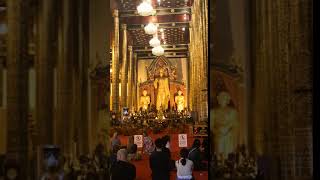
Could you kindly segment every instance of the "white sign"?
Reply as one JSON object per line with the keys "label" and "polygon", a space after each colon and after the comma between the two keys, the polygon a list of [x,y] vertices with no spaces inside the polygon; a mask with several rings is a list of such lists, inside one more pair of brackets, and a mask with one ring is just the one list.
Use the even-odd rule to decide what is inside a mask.
{"label": "white sign", "polygon": [[143,146],[143,135],[134,135],[134,144],[136,144],[138,148],[142,148]]}
{"label": "white sign", "polygon": [[179,146],[180,147],[187,147],[187,134],[178,134]]}

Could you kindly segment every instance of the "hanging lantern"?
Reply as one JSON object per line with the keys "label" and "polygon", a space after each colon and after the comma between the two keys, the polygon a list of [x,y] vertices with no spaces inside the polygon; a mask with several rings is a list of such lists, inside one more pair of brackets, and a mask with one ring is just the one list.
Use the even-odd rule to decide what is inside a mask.
{"label": "hanging lantern", "polygon": [[138,14],[142,16],[147,16],[154,15],[155,11],[152,6],[151,3],[145,0],[137,7]]}
{"label": "hanging lantern", "polygon": [[164,48],[163,50],[162,46],[156,46],[158,47],[154,47],[152,50],[152,54],[156,56],[160,56],[164,54]]}
{"label": "hanging lantern", "polygon": [[149,43],[151,47],[155,47],[160,46],[160,40],[156,37],[158,36],[154,36],[149,42]]}
{"label": "hanging lantern", "polygon": [[146,34],[153,35],[157,33],[157,26],[151,22],[146,26],[145,27],[144,29]]}

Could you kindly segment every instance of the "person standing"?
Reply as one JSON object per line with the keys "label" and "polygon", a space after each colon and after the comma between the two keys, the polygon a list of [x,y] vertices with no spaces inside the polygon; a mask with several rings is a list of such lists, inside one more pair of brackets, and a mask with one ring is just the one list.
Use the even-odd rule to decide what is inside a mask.
{"label": "person standing", "polygon": [[146,131],[143,134],[143,145],[144,153],[149,154],[147,155],[151,155],[151,154],[155,149],[155,148],[152,138],[149,136],[148,135]]}
{"label": "person standing", "polygon": [[121,142],[118,136],[118,134],[116,131],[113,135],[112,139],[111,140],[111,149],[114,149],[115,145],[116,146],[120,147],[121,146]]}
{"label": "person standing", "polygon": [[150,169],[151,167],[152,173],[152,180],[169,180],[170,178],[170,160],[166,153],[162,151],[163,146],[163,142],[162,139],[156,139],[155,143],[156,147],[155,151],[152,153],[149,159]]}

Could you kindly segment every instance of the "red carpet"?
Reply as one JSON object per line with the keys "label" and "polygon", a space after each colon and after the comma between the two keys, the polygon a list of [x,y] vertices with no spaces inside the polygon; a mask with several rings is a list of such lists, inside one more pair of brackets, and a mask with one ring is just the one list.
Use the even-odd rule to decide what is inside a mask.
{"label": "red carpet", "polygon": [[[137,176],[136,180],[151,180],[151,170],[149,167],[149,156],[143,154],[142,159],[143,160],[136,161],[132,161],[132,163],[136,166]],[[180,149],[178,146],[178,134],[169,134],[167,135],[170,135],[171,140],[170,141],[170,147],[172,159],[176,160],[179,159],[179,155]],[[207,180],[208,178],[208,172],[206,171],[194,171],[193,173],[195,177],[196,180]],[[152,138],[154,140],[163,136],[168,134],[166,133],[167,132],[163,132],[159,134],[155,134],[149,133],[149,134]],[[189,134],[191,133],[188,133],[188,139],[187,143],[189,148],[191,147],[193,142],[195,138],[190,135]],[[128,138],[127,136],[120,136],[121,144],[127,144]],[[176,178],[176,171],[172,171],[171,174],[171,180],[175,180]]]}

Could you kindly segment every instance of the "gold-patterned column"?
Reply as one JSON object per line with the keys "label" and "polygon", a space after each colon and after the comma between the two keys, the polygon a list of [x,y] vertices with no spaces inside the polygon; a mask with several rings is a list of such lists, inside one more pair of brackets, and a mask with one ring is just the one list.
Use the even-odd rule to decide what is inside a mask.
{"label": "gold-patterned column", "polygon": [[54,67],[53,63],[56,56],[56,53],[54,45],[54,19],[54,0],[50,0],[46,1],[41,1],[39,5],[38,26],[38,52],[36,62],[35,64],[36,68],[36,97],[36,121],[38,126],[39,138],[39,145],[49,144],[53,143],[53,106],[53,89]]}
{"label": "gold-patterned column", "polygon": [[128,108],[129,106],[130,110],[132,110],[133,104],[133,100],[134,94],[132,94],[133,92],[133,87],[132,89],[133,85],[133,51],[132,46],[130,46],[128,47],[129,53],[129,58],[128,75],[128,102],[127,100],[128,104]]}
{"label": "gold-patterned column", "polygon": [[113,14],[114,20],[114,36],[113,51],[112,56],[113,54],[112,61],[112,111],[116,113],[120,112],[119,111],[119,62],[119,23],[118,10],[114,10]]}
{"label": "gold-patterned column", "polygon": [[128,68],[127,51],[127,26],[126,24],[122,24],[123,38],[122,39],[122,61],[121,85],[121,107],[120,112],[123,107],[127,107],[128,106],[127,101],[127,92],[128,74]]}
{"label": "gold-patterned column", "polygon": [[194,62],[193,55],[193,42],[194,44],[192,24],[190,22],[189,29],[189,36],[190,40],[189,49],[189,67],[188,65],[189,73],[189,85],[190,83],[189,90],[189,96],[188,94],[189,100],[188,99],[189,104],[189,108],[192,112],[193,111],[193,107],[194,91],[194,83],[193,85],[194,80],[193,75],[194,77],[193,66],[193,60]]}
{"label": "gold-patterned column", "polygon": [[202,107],[201,116],[205,119],[209,118],[208,117],[208,19],[207,21],[208,13],[208,4],[207,0],[203,0],[201,5],[202,9],[201,12],[202,22],[202,26],[201,26],[203,33],[202,38],[203,36],[202,44],[203,42],[203,61],[202,65],[203,73],[202,71],[203,76],[202,87]]}
{"label": "gold-patterned column", "polygon": [[192,7],[192,20],[191,22],[192,26],[190,34],[191,34],[193,41],[191,41],[192,47],[192,65],[194,69],[193,72],[193,86],[195,87],[193,93],[193,108],[197,113],[197,119],[201,121],[207,118],[208,112],[207,105],[208,107],[207,90],[207,70],[208,72],[207,65],[208,61],[207,60],[207,31],[206,33],[208,27],[206,18],[207,15],[205,10],[207,7],[205,1],[195,0]]}
{"label": "gold-patterned column", "polygon": [[30,8],[28,0],[9,0],[7,3],[8,30],[7,49],[7,158],[15,160],[20,169],[19,176],[18,177],[27,179],[28,175],[28,133],[27,135],[28,127],[27,121],[28,119],[28,56],[28,35],[28,27],[27,29],[28,15],[27,13]]}

